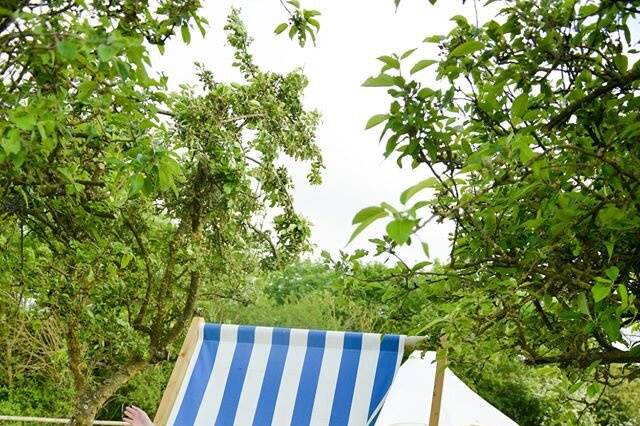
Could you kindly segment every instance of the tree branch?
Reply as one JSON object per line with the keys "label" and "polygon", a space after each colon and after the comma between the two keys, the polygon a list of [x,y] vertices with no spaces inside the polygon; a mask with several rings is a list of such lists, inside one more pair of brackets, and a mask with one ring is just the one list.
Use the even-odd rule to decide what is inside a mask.
{"label": "tree branch", "polygon": [[536,365],[559,364],[563,365],[576,364],[583,367],[589,365],[595,361],[600,361],[601,364],[619,364],[640,363],[640,354],[636,352],[623,351],[615,349],[612,350],[582,353],[568,353],[554,356],[530,358],[525,360],[525,363],[529,365]]}
{"label": "tree branch", "polygon": [[578,100],[570,104],[544,126],[545,131],[549,132],[563,124],[576,112],[585,105],[593,101],[597,98],[617,88],[625,87],[640,79],[640,66],[618,79],[610,82]]}

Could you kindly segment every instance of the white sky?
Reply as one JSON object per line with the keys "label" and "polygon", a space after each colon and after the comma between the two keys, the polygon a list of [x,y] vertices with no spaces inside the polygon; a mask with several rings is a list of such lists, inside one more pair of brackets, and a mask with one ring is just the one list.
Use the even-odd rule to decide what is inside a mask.
{"label": "white sky", "polygon": [[[218,80],[227,81],[238,80],[238,74],[232,67],[232,51],[227,44],[223,26],[231,6],[242,8],[241,15],[254,41],[251,50],[258,65],[264,69],[285,73],[297,67],[302,67],[310,82],[305,94],[305,105],[310,109],[317,109],[323,116],[317,132],[317,142],[322,150],[326,168],[321,186],[310,186],[305,182],[306,168],[290,167],[296,186],[294,194],[297,209],[312,222],[312,240],[319,250],[325,249],[334,254],[345,247],[353,228],[351,221],[355,213],[362,208],[385,201],[398,205],[398,197],[403,190],[428,176],[425,169],[398,168],[393,159],[383,160],[384,145],[378,143],[380,128],[364,131],[365,122],[374,114],[387,112],[390,98],[384,89],[360,87],[367,77],[377,74],[381,65],[376,57],[395,52],[399,54],[411,48],[420,47],[410,58],[410,65],[420,59],[436,57],[435,49],[420,42],[428,35],[447,33],[452,27],[451,17],[457,14],[465,15],[472,22],[476,19],[472,0],[463,6],[461,0],[440,0],[436,6],[431,6],[427,0],[402,0],[397,13],[392,0],[301,0],[303,8],[321,10],[317,47],[301,48],[285,34],[275,36],[273,29],[288,17],[278,0],[208,0],[202,13],[210,23],[205,39],[194,29],[191,44],[183,47],[181,39],[168,45],[164,56],[154,56],[154,69],[164,71],[169,77],[170,88],[177,89],[180,84],[197,84],[193,62],[201,62],[213,71]],[[449,226],[432,223],[420,236],[429,244],[432,258],[447,259],[449,250]],[[383,235],[383,221],[363,233],[345,249],[373,248],[367,239]],[[409,262],[424,258],[420,245],[414,243],[414,247],[405,249],[402,254]],[[480,22],[490,17],[487,10],[479,6]],[[421,71],[421,78],[433,78],[433,68]]]}

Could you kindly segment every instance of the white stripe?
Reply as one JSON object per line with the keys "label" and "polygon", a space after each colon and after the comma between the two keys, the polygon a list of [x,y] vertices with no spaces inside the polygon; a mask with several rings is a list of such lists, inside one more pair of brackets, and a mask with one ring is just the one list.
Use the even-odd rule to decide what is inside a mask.
{"label": "white stripe", "polygon": [[329,424],[334,396],[343,350],[343,345],[345,333],[341,332],[327,332],[324,352],[315,397],[310,424],[312,426],[325,426]]}
{"label": "white stripe", "polygon": [[204,336],[204,323],[199,324],[199,336],[193,353],[189,362],[175,401],[173,405],[172,410],[168,419],[167,424],[169,426],[173,425],[183,401],[191,376],[199,355]]}
{"label": "white stripe", "polygon": [[354,390],[348,425],[359,426],[366,425],[368,418],[368,411],[375,378],[376,370],[380,349],[380,345],[382,336],[378,334],[363,334],[362,347],[360,354],[358,369]]}
{"label": "white stripe", "polygon": [[196,417],[194,424],[196,426],[210,426],[215,423],[222,399],[236,345],[238,330],[238,325],[222,325],[220,332],[220,345],[217,351],[216,356],[211,374],[201,402],[200,409]]}
{"label": "white stripe", "polygon": [[283,374],[276,402],[272,423],[274,425],[290,425],[292,418],[299,384],[306,352],[308,330],[292,329],[290,336],[290,341],[283,371]]}
{"label": "white stripe", "polygon": [[246,376],[239,401],[234,424],[242,426],[247,425],[251,425],[253,422],[266,369],[272,341],[273,328],[267,327],[256,327],[255,334],[254,344],[248,366]]}

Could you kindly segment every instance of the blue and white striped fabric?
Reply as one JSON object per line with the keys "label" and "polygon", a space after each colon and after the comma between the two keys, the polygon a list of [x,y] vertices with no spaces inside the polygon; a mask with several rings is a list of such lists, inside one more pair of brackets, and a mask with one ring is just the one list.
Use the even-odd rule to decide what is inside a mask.
{"label": "blue and white striped fabric", "polygon": [[246,326],[205,324],[170,415],[168,425],[175,426],[364,426],[370,424],[378,413],[402,358],[405,336]]}

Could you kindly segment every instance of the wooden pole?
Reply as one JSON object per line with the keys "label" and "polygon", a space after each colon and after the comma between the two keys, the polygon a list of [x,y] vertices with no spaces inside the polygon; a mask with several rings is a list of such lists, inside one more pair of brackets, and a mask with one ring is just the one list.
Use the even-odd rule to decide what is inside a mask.
{"label": "wooden pole", "polygon": [[429,426],[438,426],[439,424],[442,397],[444,381],[444,377],[447,364],[447,337],[445,334],[441,339],[441,347],[436,356],[436,372],[434,382],[429,421]]}
{"label": "wooden pole", "polygon": [[[0,415],[0,421],[30,422],[39,423],[45,423],[68,424],[71,419],[59,418],[35,417],[17,416],[8,416]],[[127,425],[127,423],[120,421],[94,420],[93,423],[95,425]]]}

